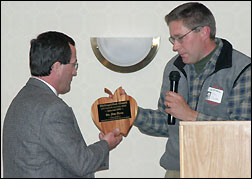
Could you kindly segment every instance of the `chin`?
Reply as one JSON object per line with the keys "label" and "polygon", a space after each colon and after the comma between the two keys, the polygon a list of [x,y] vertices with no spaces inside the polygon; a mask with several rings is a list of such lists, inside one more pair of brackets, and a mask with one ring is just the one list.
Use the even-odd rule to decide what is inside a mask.
{"label": "chin", "polygon": [[69,92],[70,91],[70,87],[67,89],[63,90],[58,94],[65,94]]}
{"label": "chin", "polygon": [[183,58],[182,56],[182,59],[183,63],[188,64],[189,64],[189,60],[187,58]]}
{"label": "chin", "polygon": [[69,89],[64,92],[66,93],[70,92],[70,87]]}
{"label": "chin", "polygon": [[182,56],[182,61],[186,64],[193,64],[192,60],[191,60],[187,58],[183,58]]}

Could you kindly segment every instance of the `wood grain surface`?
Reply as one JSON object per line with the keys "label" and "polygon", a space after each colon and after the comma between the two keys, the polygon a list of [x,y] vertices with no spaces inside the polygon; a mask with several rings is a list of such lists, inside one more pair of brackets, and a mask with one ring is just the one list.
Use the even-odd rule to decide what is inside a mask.
{"label": "wood grain surface", "polygon": [[[111,92],[111,91],[105,88],[104,91],[110,95],[110,97],[102,97],[96,100],[92,105],[91,110],[92,118],[94,122],[99,129],[101,131],[105,134],[112,131],[116,128],[119,128],[121,133],[123,136],[127,136],[127,135],[129,131],[132,126],[137,114],[137,111],[138,107],[136,102],[135,99],[128,95],[123,93],[122,87],[120,87],[115,91],[114,96]],[[113,120],[104,122],[100,122],[99,118],[98,107],[99,104],[104,104],[111,103],[120,102],[123,101],[129,101],[130,106],[131,118],[122,119],[118,120]]]}
{"label": "wood grain surface", "polygon": [[198,178],[230,178],[251,177],[251,121],[202,121],[196,122],[180,122],[179,130],[180,134],[180,177]]}

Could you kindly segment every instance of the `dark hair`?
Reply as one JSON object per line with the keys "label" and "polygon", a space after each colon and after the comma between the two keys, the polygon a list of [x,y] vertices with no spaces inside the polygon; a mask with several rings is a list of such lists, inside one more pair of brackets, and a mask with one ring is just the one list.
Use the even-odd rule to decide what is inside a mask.
{"label": "dark hair", "polygon": [[185,27],[192,29],[199,26],[209,26],[210,28],[210,38],[213,39],[215,38],[216,32],[216,26],[215,19],[213,15],[209,9],[207,7],[200,3],[194,2],[189,2],[191,3],[186,3],[181,5],[177,7],[173,10],[167,15],[165,16],[165,20],[168,26],[170,22],[174,21],[178,21],[182,20]]}
{"label": "dark hair", "polygon": [[75,44],[74,40],[70,37],[60,32],[51,31],[40,34],[36,39],[32,39],[30,43],[31,44],[29,57],[30,59],[30,66],[31,74],[35,76],[47,76],[50,74],[52,65],[56,62],[58,61],[62,64],[67,64],[70,62],[71,56],[71,50],[69,44],[69,43],[74,46],[75,46]]}

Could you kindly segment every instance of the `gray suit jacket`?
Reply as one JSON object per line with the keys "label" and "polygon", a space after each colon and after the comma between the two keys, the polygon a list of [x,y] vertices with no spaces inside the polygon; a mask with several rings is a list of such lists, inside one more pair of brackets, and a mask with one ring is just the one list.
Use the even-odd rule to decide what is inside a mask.
{"label": "gray suit jacket", "polygon": [[56,96],[46,84],[34,78],[30,78],[26,85],[20,91],[12,102],[8,110],[4,121],[3,132],[3,176],[6,177],[66,177],[94,177],[94,172],[98,170],[108,168],[109,146],[105,140],[100,141],[88,146],[86,144],[77,123],[76,119],[72,110],[63,100]]}

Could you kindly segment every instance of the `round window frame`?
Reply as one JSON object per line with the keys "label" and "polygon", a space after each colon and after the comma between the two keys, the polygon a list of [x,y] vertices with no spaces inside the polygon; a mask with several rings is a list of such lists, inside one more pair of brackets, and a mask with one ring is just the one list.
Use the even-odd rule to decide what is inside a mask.
{"label": "round window frame", "polygon": [[123,73],[130,73],[135,72],[142,69],[150,63],[154,58],[158,51],[160,44],[160,37],[152,37],[152,42],[151,47],[147,55],[141,60],[138,59],[139,62],[136,64],[128,66],[120,66],[112,63],[107,59],[103,56],[98,45],[98,38],[100,37],[91,37],[90,40],[92,49],[96,57],[99,61],[102,64],[109,69],[116,72]]}

